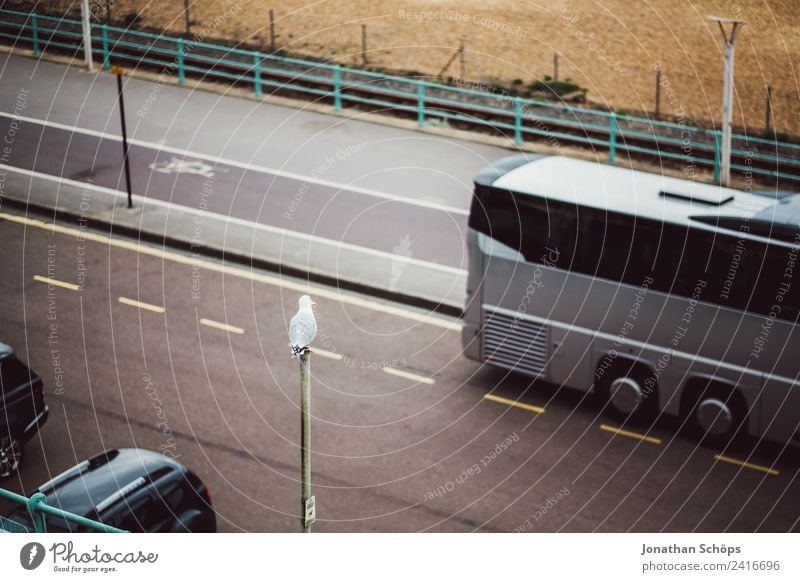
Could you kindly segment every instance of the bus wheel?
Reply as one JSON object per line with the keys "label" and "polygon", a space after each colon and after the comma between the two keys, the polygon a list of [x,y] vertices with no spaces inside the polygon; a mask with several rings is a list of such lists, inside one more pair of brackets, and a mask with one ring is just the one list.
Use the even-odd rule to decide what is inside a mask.
{"label": "bus wheel", "polygon": [[643,426],[652,424],[658,414],[658,398],[655,379],[646,367],[632,362],[620,362],[605,371],[598,381],[599,394],[604,405],[606,414],[618,422]]}
{"label": "bus wheel", "polygon": [[724,448],[735,438],[740,428],[744,427],[744,422],[746,415],[746,406],[740,394],[733,389],[716,385],[709,385],[702,393],[693,405],[689,414],[689,425],[697,440],[706,445],[716,448]]}

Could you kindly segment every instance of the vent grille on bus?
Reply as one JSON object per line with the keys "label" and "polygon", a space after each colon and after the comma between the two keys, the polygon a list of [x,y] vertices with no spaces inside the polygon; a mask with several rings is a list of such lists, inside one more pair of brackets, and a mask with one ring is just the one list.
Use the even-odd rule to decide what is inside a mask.
{"label": "vent grille on bus", "polygon": [[547,326],[493,311],[484,308],[484,320],[482,350],[484,360],[491,364],[538,377],[546,377],[547,373],[548,348],[549,342]]}

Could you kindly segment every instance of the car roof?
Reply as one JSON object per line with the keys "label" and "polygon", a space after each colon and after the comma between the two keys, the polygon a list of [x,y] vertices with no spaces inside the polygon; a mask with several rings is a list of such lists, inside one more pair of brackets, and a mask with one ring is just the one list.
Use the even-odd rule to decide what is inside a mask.
{"label": "car roof", "polygon": [[14,355],[15,351],[10,345],[0,342],[0,359]]}
{"label": "car roof", "polygon": [[[115,449],[98,454],[70,469],[39,487],[38,491],[46,495],[48,504],[79,515],[88,515],[104,501],[117,494],[138,479],[146,479],[173,471],[183,473],[188,472],[182,465],[158,453],[142,449]],[[133,493],[134,488],[127,492]]]}

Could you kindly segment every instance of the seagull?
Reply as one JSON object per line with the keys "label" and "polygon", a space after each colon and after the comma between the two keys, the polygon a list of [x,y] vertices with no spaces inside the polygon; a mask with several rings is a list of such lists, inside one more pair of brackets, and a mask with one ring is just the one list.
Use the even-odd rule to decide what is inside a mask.
{"label": "seagull", "polygon": [[289,329],[289,335],[291,346],[291,352],[293,358],[309,351],[308,346],[314,338],[317,332],[317,325],[312,308],[315,304],[308,295],[302,295],[299,300],[299,311],[291,318]]}

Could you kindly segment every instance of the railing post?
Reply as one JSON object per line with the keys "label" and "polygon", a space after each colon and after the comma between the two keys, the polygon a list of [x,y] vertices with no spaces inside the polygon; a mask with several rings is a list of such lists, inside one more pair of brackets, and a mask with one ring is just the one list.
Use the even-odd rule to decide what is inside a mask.
{"label": "railing post", "polygon": [[255,96],[258,98],[262,97],[261,67],[261,57],[259,52],[253,53],[254,59],[254,82]]}
{"label": "railing post", "polygon": [[34,56],[40,56],[41,53],[39,45],[38,28],[38,18],[36,13],[31,14],[31,26],[32,32],[33,52]]}
{"label": "railing post", "polygon": [[32,520],[34,527],[36,533],[46,533],[47,529],[46,524],[46,517],[44,513],[39,510],[40,505],[46,504],[47,499],[45,495],[41,493],[34,493],[27,501],[26,506]]}
{"label": "railing post", "polygon": [[521,145],[523,140],[522,135],[522,103],[521,98],[517,97],[514,102],[514,140],[516,145]]}
{"label": "railing post", "polygon": [[423,128],[425,125],[425,85],[421,82],[417,81],[417,119],[419,128]]}
{"label": "railing post", "polygon": [[341,111],[342,107],[341,82],[341,69],[339,65],[336,65],[333,72],[334,92],[334,108],[336,112]]}
{"label": "railing post", "polygon": [[616,113],[612,112],[609,119],[609,141],[608,162],[614,164],[616,159],[617,124]]}
{"label": "railing post", "polygon": [[715,143],[714,152],[714,176],[713,178],[714,182],[719,183],[721,178],[721,157],[722,137],[722,132],[718,130],[714,132]]}
{"label": "railing post", "polygon": [[106,24],[101,25],[102,37],[103,63],[103,68],[107,70],[110,68],[109,38],[108,33],[108,28]]}
{"label": "railing post", "polygon": [[185,82],[185,74],[184,51],[184,40],[181,38],[177,39],[178,67],[178,76],[179,84],[183,85]]}

